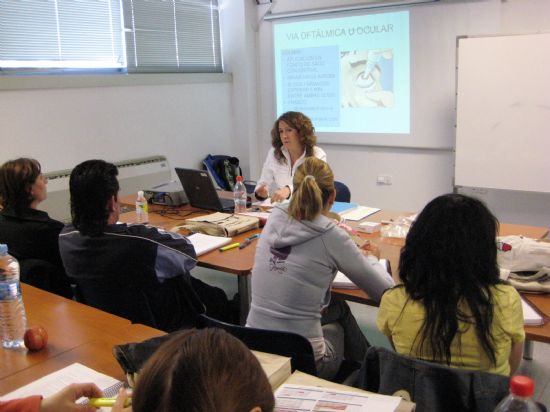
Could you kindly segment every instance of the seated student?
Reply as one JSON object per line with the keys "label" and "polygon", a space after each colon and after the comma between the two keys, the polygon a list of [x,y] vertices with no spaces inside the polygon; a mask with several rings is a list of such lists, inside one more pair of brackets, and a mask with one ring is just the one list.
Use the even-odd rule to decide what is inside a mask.
{"label": "seated student", "polygon": [[372,243],[363,250],[359,249],[346,231],[338,226],[336,222],[327,216],[335,199],[333,174],[327,162],[309,156],[298,169],[294,177],[294,193],[289,204],[275,206],[258,242],[252,276],[252,302],[246,325],[251,327],[294,332],[308,338],[312,345],[317,363],[318,376],[328,379],[334,377],[343,358],[359,361],[363,360],[368,344],[345,302],[340,300],[331,302],[330,287],[336,274],[339,269],[375,300],[379,300],[384,290],[393,286],[392,278],[374,255],[377,251]]}
{"label": "seated student", "polygon": [[525,337],[520,296],[514,288],[500,281],[496,258],[497,252],[495,243],[498,221],[480,200],[457,194],[448,194],[436,198],[430,202],[418,216],[407,236],[405,245],[401,251],[399,271],[403,284],[386,292],[382,298],[377,321],[378,327],[390,340],[398,353],[455,367],[489,372],[509,376],[518,368],[521,359],[523,342]]}
{"label": "seated student", "polygon": [[79,405],[74,402],[81,397],[102,397],[103,393],[95,384],[89,383],[82,383],[80,384],[73,384],[69,385],[50,397],[44,398],[38,395],[20,399],[16,399],[8,401],[0,401],[0,412],[96,412],[97,409],[88,405]]}
{"label": "seated student", "polygon": [[289,198],[293,190],[292,181],[296,170],[307,157],[315,157],[326,161],[326,153],[316,145],[316,138],[311,120],[301,112],[286,112],[276,120],[271,133],[272,147],[269,151],[263,166],[260,178],[255,189],[255,196],[261,200],[270,197],[274,203]]}
{"label": "seated student", "polygon": [[269,382],[258,360],[243,343],[222,329],[208,328],[199,330],[193,329],[180,332],[161,346],[145,364],[138,377],[136,386],[132,395],[132,407],[123,411],[146,412],[271,412],[274,408],[274,396]]}
{"label": "seated student", "polygon": [[[47,213],[38,209],[39,204],[47,198],[47,179],[42,175],[40,163],[36,159],[20,158],[5,162],[0,168],[0,202],[4,208],[0,211],[0,242],[8,245],[10,254],[18,259],[20,263],[22,280],[52,292],[67,297],[72,297],[72,291],[61,260],[58,245],[58,236],[63,227],[63,223],[50,218]],[[32,265],[40,264],[40,260],[52,267],[47,271],[41,267],[40,278],[31,278]]]}
{"label": "seated student", "polygon": [[72,224],[65,227],[59,237],[59,245],[62,259],[69,277],[74,279],[85,301],[91,294],[96,301],[102,301],[101,309],[122,315],[117,297],[125,293],[140,306],[150,308],[157,327],[168,332],[193,323],[194,317],[204,309],[198,300],[195,292],[206,307],[206,313],[226,321],[229,311],[227,297],[222,290],[208,285],[190,276],[189,271],[195,267],[197,260],[193,246],[189,240],[179,234],[162,231],[141,224],[129,225],[117,222],[119,215],[117,167],[102,160],[88,160],[76,166],[70,176],[70,188]]}

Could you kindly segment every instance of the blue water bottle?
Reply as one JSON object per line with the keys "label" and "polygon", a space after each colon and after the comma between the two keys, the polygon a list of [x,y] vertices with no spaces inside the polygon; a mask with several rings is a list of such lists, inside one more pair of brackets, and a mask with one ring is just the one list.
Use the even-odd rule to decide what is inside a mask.
{"label": "blue water bottle", "polygon": [[20,270],[18,261],[12,256],[8,254],[8,248],[6,244],[0,244],[0,334],[2,341],[2,347],[9,349],[16,349],[24,347],[24,336],[27,326],[26,315],[21,293],[20,284]]}

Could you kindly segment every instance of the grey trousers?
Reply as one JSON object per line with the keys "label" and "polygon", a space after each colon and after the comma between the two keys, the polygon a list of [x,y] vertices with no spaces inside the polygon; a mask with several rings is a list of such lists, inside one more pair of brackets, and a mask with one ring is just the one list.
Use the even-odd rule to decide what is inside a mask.
{"label": "grey trousers", "polygon": [[321,360],[317,362],[318,376],[325,379],[331,379],[337,372],[343,359],[353,360],[359,362],[363,362],[369,345],[368,341],[359,327],[348,305],[344,300],[332,299],[330,304],[323,313],[321,321],[326,348],[325,356]]}

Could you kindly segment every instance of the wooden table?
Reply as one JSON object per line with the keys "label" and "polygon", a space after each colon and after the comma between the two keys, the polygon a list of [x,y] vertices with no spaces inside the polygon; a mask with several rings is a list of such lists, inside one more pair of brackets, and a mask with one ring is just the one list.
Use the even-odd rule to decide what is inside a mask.
{"label": "wooden table", "polygon": [[[238,275],[241,301],[241,323],[246,319],[250,303],[250,274],[252,270],[256,245],[255,241],[249,246],[243,250],[235,249],[225,252],[213,251],[199,257],[199,265],[221,271]],[[381,256],[389,261],[392,269],[392,276],[396,282],[400,282],[398,268],[400,250],[404,244],[405,238],[382,238],[379,232],[372,234],[363,233],[359,235],[377,244],[380,250]],[[499,229],[499,235],[522,235],[536,239],[545,237],[548,233],[548,228],[542,227],[501,223]],[[359,289],[347,289],[333,288],[332,293],[336,297],[364,304],[377,305],[378,303],[372,299],[363,291]],[[526,327],[527,342],[538,341],[550,343],[550,322],[545,325],[536,327]],[[411,212],[404,212],[381,210],[363,220],[378,222],[395,220],[401,216],[409,216]],[[550,295],[525,295],[540,310],[550,319]],[[154,212],[150,214],[150,224],[168,229],[184,222],[176,222],[172,219]],[[135,221],[135,215],[132,211],[121,215],[120,221],[131,223]],[[260,231],[256,230],[234,237],[234,241],[241,241],[247,236]],[[202,213],[200,210],[185,206],[179,209],[184,212],[191,212]],[[346,221],[351,227],[357,226],[359,222]],[[529,357],[530,347],[526,345],[526,356]],[[161,211],[163,207],[156,210]]]}
{"label": "wooden table", "polygon": [[[112,353],[112,346],[132,342],[139,342],[153,337],[162,336],[165,332],[140,324],[131,324],[130,321],[27,285],[22,283],[22,291],[28,317],[32,324],[41,324],[49,333],[49,343],[45,349],[35,352],[30,352],[25,349],[16,351],[0,348],[1,367],[0,384],[0,396],[5,394],[44,376],[77,362],[122,381],[126,379],[122,370]],[[253,351],[260,362],[274,388],[290,375],[290,359],[285,357]]]}
{"label": "wooden table", "polygon": [[49,341],[46,349],[35,352],[30,352],[25,349],[17,350],[10,350],[0,349],[0,389],[3,385],[1,380],[15,373],[50,359],[86,343],[103,335],[108,331],[120,329],[130,326],[132,322],[128,320],[44,291],[26,284],[22,284],[23,301],[26,307],[28,322],[28,326],[39,325],[45,326],[49,336]]}

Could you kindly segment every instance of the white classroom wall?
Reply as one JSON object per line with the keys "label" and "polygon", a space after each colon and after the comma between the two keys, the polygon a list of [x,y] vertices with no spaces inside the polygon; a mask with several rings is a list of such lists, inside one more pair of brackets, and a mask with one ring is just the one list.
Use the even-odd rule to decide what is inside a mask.
{"label": "white classroom wall", "polygon": [[[275,117],[273,81],[271,30],[269,23],[259,21],[267,6],[259,5],[253,0],[219,0],[221,10],[222,38],[225,69],[230,75],[214,81],[185,81],[172,84],[147,84],[143,85],[19,90],[1,90],[6,78],[0,78],[0,133],[2,144],[0,161],[23,155],[39,158],[45,171],[70,168],[80,161],[94,157],[115,161],[157,154],[166,155],[172,166],[196,166],[207,153],[232,153],[240,157],[245,177],[256,179],[269,146],[269,131]],[[426,150],[365,146],[324,145],[337,178],[350,186],[354,201],[368,205],[401,210],[417,210],[435,196],[452,190],[454,154],[450,151]],[[412,6],[433,8],[433,16],[449,20],[441,22],[442,32],[434,34],[434,44],[444,45],[442,51],[447,57],[455,53],[455,38],[442,38],[453,24],[464,30],[463,34],[495,34],[550,31],[550,0],[483,0],[455,1],[443,0],[432,5]],[[503,221],[550,226],[550,202],[547,196],[489,191],[482,195]],[[440,114],[440,126],[446,140],[454,137],[454,75],[447,73],[444,79],[444,91],[434,106]],[[366,3],[365,0],[276,0],[273,4],[273,12],[279,12]],[[389,186],[376,185],[377,174],[391,175],[393,184]],[[427,83],[412,85],[413,90],[431,85]],[[460,21],[453,20],[453,14],[462,16]]]}
{"label": "white classroom wall", "polygon": [[[62,88],[31,90],[0,90],[0,133],[2,140],[1,161],[19,156],[29,156],[39,159],[45,172],[71,168],[81,161],[92,158],[101,158],[112,161],[116,161],[159,154],[167,156],[171,166],[198,166],[198,160],[209,152],[232,152],[233,146],[230,132],[232,123],[230,106],[232,87],[230,81],[211,83],[191,83],[187,84]],[[216,117],[212,118],[210,111],[216,111]]]}
{"label": "white classroom wall", "polygon": [[[417,110],[436,110],[438,115],[435,119],[442,141],[454,141],[455,105],[455,75],[454,68],[457,34],[464,35],[501,34],[550,31],[550,0],[487,0],[465,1],[443,0],[439,3],[409,6],[411,10],[418,7],[424,8],[423,15],[430,16],[425,29],[420,32],[413,30],[411,18],[411,68],[415,71],[415,59],[426,58],[434,53],[424,52],[425,48],[437,48],[441,54],[433,64],[434,72],[410,86],[413,107],[415,93],[423,93],[424,88],[438,87],[432,108],[424,107]],[[434,196],[453,191],[454,154],[452,150],[430,150],[389,147],[334,145],[322,144],[337,179],[345,182],[351,189],[353,201],[373,206],[401,210],[417,211]],[[540,194],[463,190],[485,200],[501,221],[546,226],[550,226],[550,196]],[[258,46],[259,66],[258,75],[260,103],[263,109],[258,118],[260,134],[257,160],[261,162],[269,146],[269,131],[276,115],[273,80],[272,33],[271,22],[263,21],[258,32]],[[363,4],[368,3],[363,0],[300,0],[276,0],[271,7],[271,13],[278,13]],[[392,185],[378,185],[375,180],[379,174],[392,176]],[[269,6],[258,6],[257,16],[263,15]],[[413,47],[421,42],[423,47]]]}

